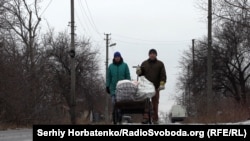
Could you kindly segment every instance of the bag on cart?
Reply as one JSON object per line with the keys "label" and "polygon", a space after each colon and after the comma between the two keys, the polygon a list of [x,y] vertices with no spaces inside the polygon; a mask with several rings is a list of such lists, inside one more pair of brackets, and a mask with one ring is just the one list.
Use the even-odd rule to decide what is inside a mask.
{"label": "bag on cart", "polygon": [[155,88],[152,82],[150,82],[147,78],[146,80],[145,76],[140,76],[138,82],[137,90],[135,100],[138,101],[142,101],[148,98],[152,98],[155,94]]}
{"label": "bag on cart", "polygon": [[116,100],[117,102],[121,102],[122,100],[122,102],[135,101],[136,99],[137,86],[137,82],[128,80],[121,80],[119,81],[118,82],[116,88]]}

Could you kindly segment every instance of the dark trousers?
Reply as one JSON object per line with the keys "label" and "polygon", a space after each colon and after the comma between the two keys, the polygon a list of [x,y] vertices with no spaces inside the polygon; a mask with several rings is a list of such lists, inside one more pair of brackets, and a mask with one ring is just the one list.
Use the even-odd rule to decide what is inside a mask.
{"label": "dark trousers", "polygon": [[[158,111],[159,101],[160,95],[159,94],[159,90],[156,90],[156,92],[154,96],[152,98],[152,106],[153,110],[152,113],[152,117],[153,121],[158,121],[158,117],[159,119],[158,115]],[[150,108],[148,107],[146,107],[145,110],[145,112],[143,116],[144,119],[148,119],[149,117],[148,116],[148,112]]]}
{"label": "dark trousers", "polygon": [[158,112],[159,100],[160,94],[159,96],[159,92],[160,91],[156,90],[156,93],[154,97],[152,97],[153,112],[153,118],[152,116],[153,120],[154,121],[158,121]]}

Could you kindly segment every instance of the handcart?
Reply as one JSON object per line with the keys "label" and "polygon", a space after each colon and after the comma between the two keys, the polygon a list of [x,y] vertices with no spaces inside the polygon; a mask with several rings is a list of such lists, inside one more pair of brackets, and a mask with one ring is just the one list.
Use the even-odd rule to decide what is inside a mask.
{"label": "handcart", "polygon": [[141,101],[122,102],[117,102],[114,104],[113,111],[113,124],[121,124],[123,119],[123,115],[126,114],[147,114],[147,115],[149,119],[149,123],[147,124],[152,124],[152,113],[153,111],[151,98],[146,98],[145,100]]}
{"label": "handcart", "polygon": [[153,83],[149,81],[143,76],[139,77],[139,79],[137,85],[133,82],[126,80],[119,81],[116,88],[116,101],[113,106],[113,123],[115,124],[122,123],[122,119],[124,114],[141,114],[146,115],[149,119],[149,124],[152,124],[152,119],[153,107],[151,98],[153,97],[155,93],[155,89]]}

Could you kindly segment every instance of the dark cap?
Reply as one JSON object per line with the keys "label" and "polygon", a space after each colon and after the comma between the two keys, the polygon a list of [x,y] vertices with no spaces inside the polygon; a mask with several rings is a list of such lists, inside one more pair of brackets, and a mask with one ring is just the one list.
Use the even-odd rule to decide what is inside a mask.
{"label": "dark cap", "polygon": [[121,57],[121,56],[120,52],[115,52],[114,55],[114,57]]}
{"label": "dark cap", "polygon": [[157,55],[157,51],[154,49],[150,49],[149,52],[149,54],[153,53]]}

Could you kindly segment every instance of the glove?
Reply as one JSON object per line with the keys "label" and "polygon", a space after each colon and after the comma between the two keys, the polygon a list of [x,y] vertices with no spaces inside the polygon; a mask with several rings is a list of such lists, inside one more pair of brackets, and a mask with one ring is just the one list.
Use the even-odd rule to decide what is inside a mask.
{"label": "glove", "polygon": [[106,87],[106,91],[109,95],[110,93],[109,87]]}
{"label": "glove", "polygon": [[165,83],[166,82],[162,81],[161,80],[160,85],[158,89],[160,92],[160,90],[164,90],[165,88]]}
{"label": "glove", "polygon": [[140,67],[137,67],[136,69],[136,73],[137,75],[141,75],[142,72]]}

